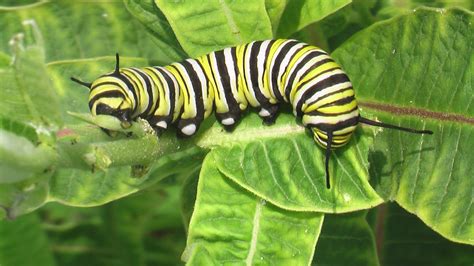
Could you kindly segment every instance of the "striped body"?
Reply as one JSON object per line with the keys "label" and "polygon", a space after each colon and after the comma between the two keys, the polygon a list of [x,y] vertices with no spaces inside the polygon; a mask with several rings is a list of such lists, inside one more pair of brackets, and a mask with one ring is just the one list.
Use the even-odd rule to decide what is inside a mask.
{"label": "striped body", "polygon": [[316,47],[293,40],[266,40],[224,49],[196,58],[162,67],[128,68],[121,68],[116,72],[102,76],[92,83],[89,100],[89,104],[92,114],[106,114],[133,119],[140,117],[148,120],[151,126],[158,130],[163,130],[174,124],[184,136],[190,136],[196,133],[202,121],[215,111],[217,120],[226,128],[230,128],[238,122],[242,113],[250,106],[258,109],[259,115],[268,123],[272,123],[277,115],[279,104],[290,103],[295,115],[302,118],[302,123],[313,131],[315,141],[324,147],[327,146],[328,132],[332,132],[332,141],[330,147],[335,148],[346,144],[358,124],[359,114],[351,82],[347,76],[327,53]]}

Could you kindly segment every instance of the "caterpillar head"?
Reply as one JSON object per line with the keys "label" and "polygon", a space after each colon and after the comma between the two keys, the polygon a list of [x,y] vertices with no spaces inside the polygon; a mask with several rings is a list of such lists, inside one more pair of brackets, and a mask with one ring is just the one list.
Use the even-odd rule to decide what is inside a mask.
{"label": "caterpillar head", "polygon": [[356,128],[356,124],[351,126],[339,129],[332,129],[324,130],[317,128],[312,128],[313,136],[315,142],[325,149],[328,145],[329,134],[332,134],[331,141],[331,145],[330,145],[332,149],[342,147],[350,141],[352,135]]}
{"label": "caterpillar head", "polygon": [[130,89],[129,90],[130,85],[128,80],[120,74],[119,67],[119,55],[116,53],[116,67],[114,72],[101,76],[91,83],[84,82],[72,77],[70,79],[90,89],[89,98],[89,107],[92,115],[108,115],[113,116],[119,119],[123,128],[127,128],[131,126],[132,115],[136,105],[134,101],[134,97]]}
{"label": "caterpillar head", "polygon": [[359,113],[357,108],[348,114],[340,116],[316,116],[312,117],[308,116],[313,122],[311,129],[315,142],[325,149],[325,162],[326,182],[327,188],[330,188],[329,165],[329,161],[332,148],[333,149],[343,146],[348,143],[359,122]]}

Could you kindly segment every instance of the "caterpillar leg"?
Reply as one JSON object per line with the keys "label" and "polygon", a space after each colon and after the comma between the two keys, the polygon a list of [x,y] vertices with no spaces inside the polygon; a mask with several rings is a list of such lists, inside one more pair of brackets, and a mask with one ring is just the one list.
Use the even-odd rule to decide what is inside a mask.
{"label": "caterpillar leg", "polygon": [[278,115],[279,105],[275,104],[274,105],[270,105],[265,107],[262,106],[259,112],[259,116],[263,119],[263,123],[267,125],[271,125],[274,124]]}
{"label": "caterpillar leg", "polygon": [[216,113],[215,115],[218,121],[222,126],[223,124],[224,129],[229,132],[233,131],[235,128],[240,119],[240,113],[233,113],[235,114],[228,112],[230,113]]}
{"label": "caterpillar leg", "polygon": [[200,125],[202,121],[202,119],[195,118],[193,119],[182,119],[178,121],[177,126],[177,137],[180,138],[185,138],[193,136],[198,130]]}
{"label": "caterpillar leg", "polygon": [[170,124],[170,119],[166,117],[154,116],[152,118],[148,119],[147,120],[155,132],[157,136],[159,136],[167,129],[169,124]]}

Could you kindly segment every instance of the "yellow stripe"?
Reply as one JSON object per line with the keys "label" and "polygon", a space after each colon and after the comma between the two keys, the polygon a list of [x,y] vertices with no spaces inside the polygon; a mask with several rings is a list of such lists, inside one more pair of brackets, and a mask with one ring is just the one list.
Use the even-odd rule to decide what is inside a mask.
{"label": "yellow stripe", "polygon": [[342,105],[331,106],[320,108],[317,111],[325,114],[332,114],[345,112],[349,110],[355,109],[357,106],[357,102],[354,100],[349,103]]}
{"label": "yellow stripe", "polygon": [[[112,98],[100,98],[96,101],[94,103],[91,109],[92,116],[93,115],[97,115],[96,109],[98,104],[102,104],[101,103],[105,104],[113,109],[119,109],[124,101],[123,100],[123,99],[118,97],[114,97]],[[126,108],[121,108],[124,109]]]}
{"label": "yellow stripe", "polygon": [[343,134],[347,134],[347,133],[355,131],[355,130],[357,127],[357,125],[353,126],[351,126],[343,128],[344,129],[338,130],[333,132],[334,135]]}
{"label": "yellow stripe", "polygon": [[[111,85],[101,85],[97,87],[96,87],[92,90],[91,91],[89,95],[89,100],[93,98],[96,95],[104,91],[102,88],[102,87],[107,86],[111,86],[116,89],[120,90],[122,93],[128,97],[127,89],[123,87],[119,86]],[[117,78],[113,77],[102,77],[93,82],[92,87],[93,87],[100,83],[109,82],[113,82],[119,84],[123,84],[123,82]],[[130,100],[133,101],[133,99]]]}
{"label": "yellow stripe", "polygon": [[[165,66],[165,67],[175,78],[178,83],[180,94],[179,93],[179,98],[180,102],[184,105],[181,106],[189,106],[189,100],[190,102],[189,96],[189,92],[188,94],[187,88],[184,81],[181,77],[178,71],[173,67],[169,66]],[[175,111],[173,120],[177,119],[178,115],[181,110],[177,110],[177,108],[176,107],[174,111]],[[184,111],[180,118],[185,118],[186,120],[187,116],[186,118]]]}
{"label": "yellow stripe", "polygon": [[[342,143],[346,141],[352,136],[349,134],[350,135],[338,136],[333,135],[333,139],[332,137],[333,142],[338,143]],[[318,130],[314,132],[322,139],[327,141],[327,134],[325,132]]]}
{"label": "yellow stripe", "polygon": [[167,94],[165,91],[166,89],[165,84],[167,84],[166,80],[164,78],[159,71],[151,67],[147,67],[142,70],[149,75],[149,76],[153,81],[158,90],[157,100],[154,100],[158,103],[154,105],[153,109],[155,110],[154,114],[158,116],[169,116],[170,114],[170,104],[169,100],[164,96],[169,95],[170,95],[169,90]]}
{"label": "yellow stripe", "polygon": [[[309,105],[305,104],[303,104],[302,109],[306,113],[313,112],[311,111],[317,110],[321,112],[323,111],[318,110],[320,107],[326,104],[331,103],[336,101],[347,97],[354,96],[354,91],[355,90],[351,89],[350,90],[346,90],[342,92],[334,94],[320,100],[318,100],[314,102]],[[329,112],[324,112],[327,113]]]}
{"label": "yellow stripe", "polygon": [[247,56],[248,52],[249,54],[251,49],[248,49],[249,44],[247,44],[243,45],[237,46],[237,57],[238,61],[239,77],[239,84],[238,91],[239,89],[239,94],[242,93],[242,94],[247,100],[250,105],[254,106],[258,106],[259,104],[257,100],[252,95],[249,88],[244,74],[246,69],[244,67],[246,54]]}
{"label": "yellow stripe", "polygon": [[[211,89],[217,97],[215,97],[214,101],[216,108],[216,112],[219,113],[224,113],[229,112],[229,108],[230,109],[226,100],[226,95],[222,93],[221,92],[218,85],[214,79],[215,78],[217,79],[218,72],[216,58],[214,55],[211,55],[209,61],[207,57],[205,61],[206,63],[206,74],[208,78],[208,79],[212,85]],[[223,88],[223,90],[227,90],[226,89],[230,90],[232,88]]]}
{"label": "yellow stripe", "polygon": [[148,99],[144,100],[148,94],[143,84],[137,76],[135,76],[139,74],[136,74],[130,70],[126,69],[121,69],[121,73],[127,77],[134,85],[135,92],[137,93],[137,97],[139,102],[138,104],[139,108],[136,109],[136,113],[140,113],[147,109],[148,105]]}
{"label": "yellow stripe", "polygon": [[269,51],[267,58],[266,64],[264,68],[267,70],[264,79],[264,85],[262,89],[263,92],[264,90],[264,95],[273,95],[273,91],[271,91],[271,75],[270,70],[269,72],[272,62],[276,59],[275,57],[275,53],[284,42],[288,40],[284,39],[277,39],[272,45]]}
{"label": "yellow stripe", "polygon": [[305,83],[307,81],[311,80],[315,78],[323,72],[331,69],[338,68],[340,67],[334,62],[327,62],[310,71],[303,79],[299,80],[297,84],[292,88],[290,95],[290,99],[294,99],[294,97],[297,92],[301,87],[301,84]]}
{"label": "yellow stripe", "polygon": [[294,68],[297,61],[306,53],[312,51],[310,50],[318,49],[318,48],[313,46],[310,46],[306,47],[297,52],[290,61],[287,68],[287,71],[283,74],[282,79],[280,85],[280,92],[283,96],[285,95],[284,88],[285,85],[289,76],[290,71]]}
{"label": "yellow stripe", "polygon": [[122,91],[116,86],[112,85],[108,84],[109,85],[102,85],[98,87],[94,88],[94,90],[92,90],[89,96],[89,101],[90,101],[97,95],[104,92],[115,91],[120,90],[118,91]]}

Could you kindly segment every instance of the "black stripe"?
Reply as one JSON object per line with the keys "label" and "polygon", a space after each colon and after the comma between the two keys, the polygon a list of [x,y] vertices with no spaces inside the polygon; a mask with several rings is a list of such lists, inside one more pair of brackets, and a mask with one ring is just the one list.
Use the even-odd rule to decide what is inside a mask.
{"label": "black stripe", "polygon": [[[116,78],[123,82],[124,82],[127,87],[127,88],[122,87],[122,85],[116,82],[112,82],[110,81],[99,83],[91,89],[91,91],[95,88],[102,85],[114,85],[118,87],[123,89],[125,91],[131,91],[133,97],[134,103],[138,103],[138,97],[136,93],[135,89],[128,79],[126,78],[121,74],[114,73],[112,74],[105,75],[102,77],[111,77]],[[138,104],[133,105],[132,113],[136,111]],[[129,98],[128,93],[124,92],[124,96],[128,99]]]}
{"label": "black stripe", "polygon": [[[287,65],[283,71],[284,72],[280,75],[282,76],[286,73],[290,71],[292,69],[289,69],[291,61],[296,54],[303,49],[309,46],[310,45],[304,44],[303,46],[298,49],[293,53],[292,58],[290,58]],[[284,98],[280,91],[279,86],[280,88],[280,84],[277,79],[278,86],[275,87],[274,85],[273,89],[274,93],[279,101],[284,102]],[[293,80],[291,80],[292,85],[293,84]],[[296,76],[296,73],[292,73],[295,74]],[[286,91],[283,92],[286,93]]]}
{"label": "black stripe", "polygon": [[229,111],[233,113],[233,112],[240,111],[240,109],[238,106],[237,100],[235,99],[231,90],[230,76],[227,69],[226,64],[224,52],[222,50],[215,53],[217,69],[219,73],[223,87],[224,92],[226,97],[226,102],[229,107]]}
{"label": "black stripe", "polygon": [[[191,88],[194,92],[194,99],[189,99],[195,101],[196,105],[196,115],[197,121],[196,128],[199,128],[199,124],[204,118],[204,105],[202,93],[202,88],[198,75],[189,61],[185,61],[181,63],[182,65],[185,69],[190,79],[192,84],[192,88]],[[189,59],[192,60],[196,60],[194,59]]]}
{"label": "black stripe", "polygon": [[96,94],[89,102],[89,107],[91,110],[95,102],[101,98],[120,98],[124,99],[125,96],[124,95],[119,89],[115,90],[106,91]]}
{"label": "black stripe", "polygon": [[[289,82],[286,87],[285,90],[285,94],[288,100],[290,100],[290,94],[292,89],[294,85],[293,84],[295,80],[297,74],[312,58],[325,54],[317,51],[314,51],[314,57],[313,55],[305,57],[295,69],[289,78]],[[308,70],[303,73],[300,77],[300,81],[301,80],[309,73],[314,69],[324,64],[329,62],[333,62],[332,58],[328,58],[319,61],[315,64],[308,68]],[[326,72],[321,72],[323,73],[327,72],[325,71]]]}
{"label": "black stripe", "polygon": [[291,41],[285,44],[284,44],[275,58],[273,65],[273,66],[270,70],[271,78],[270,82],[271,82],[273,89],[273,91],[275,95],[279,101],[283,101],[284,100],[278,89],[279,88],[278,79],[280,66],[284,58],[288,52],[291,48],[299,43],[299,42],[295,41]]}
{"label": "black stripe", "polygon": [[[161,67],[152,67],[156,70],[161,73],[161,74],[164,78],[168,86],[170,95],[170,103],[169,101],[170,108],[170,112],[168,116],[165,120],[168,124],[171,123],[172,119],[173,119],[176,101],[175,98],[177,88],[174,87],[174,83],[172,79],[167,73],[167,72],[161,69]],[[157,76],[158,80],[160,79]]]}
{"label": "black stripe", "polygon": [[195,61],[199,66],[199,67],[203,73],[205,80],[206,81],[204,81],[207,87],[206,88],[206,96],[208,101],[209,99],[210,91],[210,87],[211,87],[209,83],[209,80],[206,73],[204,68],[202,64],[199,60],[195,60]]}
{"label": "black stripe", "polygon": [[[262,75],[262,76],[264,79],[269,75],[271,74],[271,70],[269,68],[268,70],[266,65],[269,59],[270,59],[269,56],[270,51],[274,44],[275,44],[276,40],[270,40],[268,44],[265,52],[264,63],[263,62],[264,67],[263,69],[264,71]],[[278,98],[279,93],[278,95],[275,95],[280,102],[282,100]],[[268,72],[270,73],[267,73]]]}
{"label": "black stripe", "polygon": [[[120,77],[116,76],[120,79],[125,83],[126,83],[129,88],[133,88],[132,90],[136,105],[134,109],[134,111],[138,108],[142,99],[139,99],[138,89],[138,85],[132,78],[128,76],[128,73],[120,73]],[[129,69],[128,71],[130,71]]]}
{"label": "black stripe", "polygon": [[213,80],[216,87],[215,90],[216,93],[215,97],[216,101],[222,100],[223,97],[220,95],[220,91],[218,90],[217,85],[218,84],[216,79],[215,74],[213,69],[212,64],[211,54],[207,54],[206,56],[210,67],[211,68],[211,72],[212,80]]}
{"label": "black stripe", "polygon": [[232,59],[233,59],[235,75],[237,84],[236,85],[237,91],[238,89],[238,83],[240,71],[239,70],[237,56],[237,51],[236,47],[232,47],[231,50]]}
{"label": "black stripe", "polygon": [[307,113],[305,113],[305,115],[314,116],[326,116],[328,117],[337,116],[350,113],[358,109],[357,105],[356,107],[353,108],[339,113],[332,113],[328,114],[326,113],[320,112],[317,110],[312,111]]}
{"label": "black stripe", "polygon": [[[179,70],[174,65],[170,65],[168,66],[174,68],[181,79],[183,81],[185,88],[179,88],[179,91],[183,93],[185,92],[188,95],[183,97],[187,97],[190,101],[191,100],[190,97],[187,86],[187,84],[181,74]],[[183,105],[180,111],[179,119],[184,110],[186,107],[183,101]],[[175,78],[178,84],[177,83],[178,88],[180,85],[177,77],[173,77]],[[171,74],[174,76],[174,74],[173,73],[169,73]],[[177,87],[176,89],[178,89]]]}
{"label": "black stripe", "polygon": [[91,90],[91,91],[100,86],[107,85],[113,85],[118,87],[122,87],[121,86],[119,83],[110,81],[106,81],[108,82],[102,82],[95,84],[96,85],[92,87]]}
{"label": "black stripe", "polygon": [[250,83],[252,84],[247,84],[249,88],[249,89],[253,89],[257,102],[264,108],[268,109],[271,105],[269,101],[264,95],[261,90],[264,89],[259,87],[258,80],[258,72],[257,57],[260,51],[261,47],[262,41],[257,41],[252,45],[249,58],[249,63],[250,65],[245,67],[250,67]]}
{"label": "black stripe", "polygon": [[335,134],[337,133],[333,132],[333,137],[345,137],[349,136],[354,133],[354,131],[350,131],[348,132],[340,134],[342,133]]}
{"label": "black stripe", "polygon": [[[160,95],[159,87],[164,89],[164,85],[161,80],[158,76],[153,70],[157,70],[156,69],[155,67],[148,67],[145,69],[148,69],[150,73],[146,75],[148,75],[150,79],[150,80],[154,85],[156,88],[158,94],[157,97],[157,102],[155,108],[155,110],[153,110],[153,114],[159,107],[159,103],[160,97],[164,97],[164,95]],[[156,80],[159,84],[155,83],[154,80]],[[152,75],[153,77],[151,77]],[[152,78],[154,77],[154,79]]]}
{"label": "black stripe", "polygon": [[[342,93],[349,90],[353,90],[353,88],[352,86],[348,86],[350,87],[340,89],[338,90],[324,95],[312,102],[308,103],[308,105],[310,105],[312,104],[320,101],[335,94]],[[311,98],[312,96],[311,94],[311,97],[308,97],[308,99]]]}
{"label": "black stripe", "polygon": [[[297,103],[295,108],[297,112],[297,116],[301,116],[302,114],[302,105],[313,95],[317,92],[325,89],[326,88],[339,83],[349,81],[346,75],[342,73],[340,74],[336,74],[332,75],[325,79],[317,83],[304,92],[302,96],[298,102]],[[321,75],[328,72],[335,70],[337,68],[333,68],[322,72],[313,78],[316,78]],[[299,86],[300,88],[302,87],[306,84],[312,81],[314,79],[310,79]]]}
{"label": "black stripe", "polygon": [[319,107],[322,108],[336,106],[344,105],[349,103],[356,99],[355,98],[354,96],[348,96],[350,97],[346,97],[333,102],[328,103],[321,106]]}
{"label": "black stripe", "polygon": [[154,101],[153,103],[154,94],[153,96],[152,83],[151,78],[145,73],[140,70],[141,69],[135,68],[130,68],[136,71],[142,78],[145,82],[145,89],[148,95],[149,100],[148,101],[147,109],[145,110],[143,114],[147,116],[148,115],[151,113],[153,107]]}
{"label": "black stripe", "polygon": [[345,120],[344,120],[335,124],[328,124],[324,123],[318,124],[307,124],[307,127],[314,127],[320,130],[325,132],[332,131],[336,131],[344,129],[348,127],[357,125],[359,117],[358,116]]}

